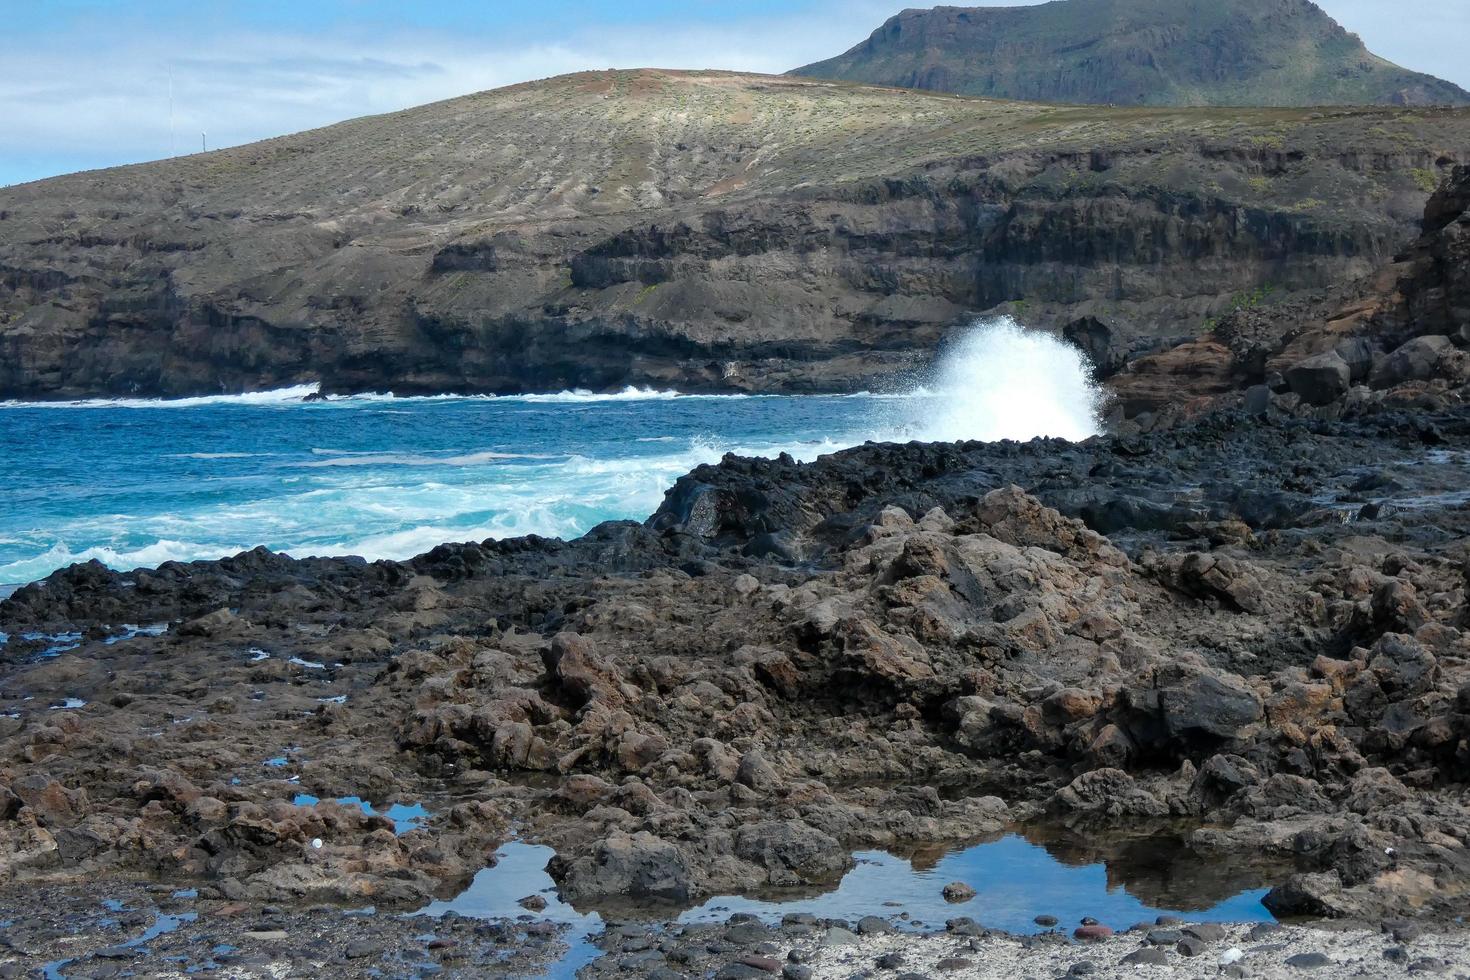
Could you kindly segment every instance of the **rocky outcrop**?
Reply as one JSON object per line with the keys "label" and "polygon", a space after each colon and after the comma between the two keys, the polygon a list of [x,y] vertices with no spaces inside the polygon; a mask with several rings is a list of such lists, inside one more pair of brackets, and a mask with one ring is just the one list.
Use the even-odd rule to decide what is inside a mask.
{"label": "rocky outcrop", "polygon": [[[465,886],[510,831],[553,847],[560,892],[583,908],[690,904],[711,893],[832,885],[858,850],[963,841],[1019,825],[1039,840],[1057,823],[1088,840],[1184,833],[1178,879],[1192,860],[1220,870],[1233,888],[1274,885],[1273,907],[1316,915],[1458,914],[1469,875],[1470,693],[1464,565],[1470,519],[1462,505],[1470,414],[1389,409],[1340,421],[1223,413],[1167,431],[1066,442],[868,445],[810,463],[729,458],[685,476],[646,524],[608,523],[578,541],[521,540],[444,545],[408,563],[288,558],[267,553],[126,573],[75,565],[0,602],[0,657],[0,858],[12,878],[146,874],[208,887],[238,901],[332,901],[406,908]],[[345,797],[423,803],[429,815],[415,828],[363,810]],[[49,659],[42,633],[85,632],[81,646]],[[124,636],[117,624],[169,622],[165,634]]]}
{"label": "rocky outcrop", "polygon": [[1442,406],[1464,401],[1470,379],[1470,201],[1470,168],[1455,167],[1428,203],[1417,241],[1372,275],[1331,290],[1314,300],[1263,304],[1237,310],[1220,320],[1211,335],[1133,360],[1109,380],[1118,395],[1118,420],[1149,427],[1225,406],[1243,406],[1256,413],[1272,412],[1320,417],[1376,411],[1388,405]]}
{"label": "rocky outcrop", "polygon": [[1080,333],[1103,371],[1197,333],[1203,320],[1271,283],[1274,297],[1296,297],[1375,270],[1414,236],[1424,180],[1470,155],[1470,116],[1463,112],[1235,110],[1206,118],[1160,118],[1101,107],[1058,119],[1054,109],[762,76],[646,71],[573,75],[225,151],[0,190],[0,398],[211,394],[319,381],[327,391],[504,392],[646,385],[704,391],[852,391],[924,367],[944,337],[982,313],[1010,313],[1036,328]]}

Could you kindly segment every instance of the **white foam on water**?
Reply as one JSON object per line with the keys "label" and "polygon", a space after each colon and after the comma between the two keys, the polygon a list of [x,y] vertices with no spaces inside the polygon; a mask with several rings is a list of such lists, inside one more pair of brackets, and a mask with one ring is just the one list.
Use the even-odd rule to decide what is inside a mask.
{"label": "white foam on water", "polygon": [[1100,434],[1103,393],[1093,380],[1087,359],[1080,351],[1050,335],[1026,330],[1009,316],[979,322],[947,347],[924,383],[908,392],[889,413],[895,425],[893,436],[924,442],[1026,440],[1046,436],[1078,441]]}
{"label": "white foam on water", "polygon": [[106,546],[89,547],[74,551],[64,542],[58,542],[39,555],[0,566],[0,582],[23,583],[39,580],[57,569],[74,564],[97,560],[111,568],[127,570],[143,567],[154,567],[169,561],[187,561],[224,558],[248,549],[240,546],[214,545],[170,539],[160,539],[135,548],[117,548]]}
{"label": "white foam on water", "polygon": [[[175,506],[168,498],[130,514],[93,514],[23,533],[32,555],[0,566],[0,583],[34,581],[65,565],[94,559],[123,570],[177,561],[226,558],[262,543],[295,556],[359,555],[370,560],[411,558],[447,541],[472,541],[528,535],[571,538],[608,519],[642,520],[658,508],[666,491],[681,475],[728,454],[769,457],[785,452],[803,462],[867,441],[1028,439],[1040,435],[1082,439],[1098,433],[1101,396],[1081,354],[1047,334],[1027,332],[1009,317],[976,323],[946,348],[928,375],[904,390],[853,394],[831,402],[830,427],[822,437],[782,435],[784,410],[772,410],[770,437],[629,435],[627,444],[608,441],[577,453],[561,453],[554,440],[530,453],[477,450],[473,443],[454,451],[363,450],[346,439],[335,448],[302,449],[271,492],[252,499],[223,495],[196,507]],[[610,395],[579,391],[505,398],[450,396],[402,398],[379,394],[332,400],[326,404],[381,413],[379,402],[516,401],[568,406],[568,411],[596,411],[596,403],[754,397],[750,396],[692,396],[646,388],[628,388]],[[314,413],[320,405],[300,405],[315,385],[273,392],[168,401],[101,400],[71,405],[105,407],[295,406]],[[661,409],[655,405],[630,420],[629,425],[656,425]],[[807,409],[793,425],[811,431],[812,412]],[[236,453],[191,453],[198,459],[231,459]],[[719,427],[720,410],[707,408],[712,427]]]}
{"label": "white foam on water", "polygon": [[160,398],[111,398],[62,401],[0,401],[0,408],[88,408],[135,408],[140,409],[163,408],[177,409],[210,406],[274,406],[299,404],[319,391],[319,384],[306,384],[264,391],[225,395],[200,396],[168,399]]}

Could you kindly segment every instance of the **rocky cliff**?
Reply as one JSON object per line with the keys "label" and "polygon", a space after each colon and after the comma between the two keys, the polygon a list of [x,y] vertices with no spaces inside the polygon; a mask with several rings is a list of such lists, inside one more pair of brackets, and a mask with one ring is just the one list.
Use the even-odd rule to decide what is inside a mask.
{"label": "rocky cliff", "polygon": [[522,85],[220,152],[0,189],[0,398],[197,394],[320,381],[327,390],[508,391],[653,385],[699,390],[807,391],[858,388],[922,364],[945,333],[983,310],[1014,313],[1055,331],[1089,317],[1109,324],[1111,347],[1131,355],[1198,332],[1205,320],[1260,289],[1287,300],[1378,269],[1414,236],[1429,191],[1453,164],[1470,159],[1470,111],[1056,108],[798,79],[717,73],[635,71],[582,74]]}
{"label": "rocky cliff", "polygon": [[1375,55],[1310,0],[1061,0],[1040,5],[1013,7],[945,7],[905,11],[885,22],[868,40],[840,56],[795,70],[793,74],[1010,99],[1090,104],[1147,105],[1470,105],[1470,93],[1442,79],[1401,68]]}
{"label": "rocky cliff", "polygon": [[[1148,426],[1226,406],[1245,406],[1252,412],[1335,418],[1402,404],[1431,409],[1464,403],[1470,393],[1470,255],[1470,167],[1457,167],[1427,204],[1419,239],[1371,275],[1342,284],[1308,300],[1234,310],[1212,324],[1209,332],[1171,348],[1133,360],[1109,379],[1118,396],[1115,419]],[[1090,319],[1074,339],[1105,365],[1122,360],[1107,323]]]}

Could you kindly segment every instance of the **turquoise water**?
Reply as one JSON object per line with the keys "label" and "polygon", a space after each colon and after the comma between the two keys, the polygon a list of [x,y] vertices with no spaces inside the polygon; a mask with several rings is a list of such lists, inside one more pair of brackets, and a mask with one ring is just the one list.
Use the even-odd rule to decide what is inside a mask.
{"label": "turquoise water", "polygon": [[664,492],[680,475],[729,451],[768,456],[784,451],[805,459],[857,443],[884,428],[893,400],[875,397],[677,397],[645,391],[606,396],[572,394],[517,398],[356,398],[310,404],[297,390],[257,396],[161,402],[89,402],[68,406],[0,405],[0,447],[8,472],[0,518],[0,584],[25,584],[73,562],[95,558],[120,569],[227,556],[262,544],[297,556],[355,554],[370,558],[405,559],[443,542],[534,534],[573,537],[608,519],[643,519],[658,507]]}
{"label": "turquoise water", "polygon": [[696,396],[632,389],[616,394],[569,393],[498,398],[365,396],[308,402],[314,388],[169,401],[109,400],[54,404],[0,403],[0,456],[7,466],[0,516],[0,594],[74,562],[95,559],[120,569],[227,556],[261,545],[297,556],[357,554],[369,559],[412,557],[440,543],[535,534],[573,538],[606,519],[645,519],[679,476],[728,452],[769,457],[785,451],[801,460],[873,440],[1027,439],[1043,435],[1080,439],[1098,431],[1099,394],[1080,353],[1002,318],[958,334],[924,385],[890,394],[796,397]]}

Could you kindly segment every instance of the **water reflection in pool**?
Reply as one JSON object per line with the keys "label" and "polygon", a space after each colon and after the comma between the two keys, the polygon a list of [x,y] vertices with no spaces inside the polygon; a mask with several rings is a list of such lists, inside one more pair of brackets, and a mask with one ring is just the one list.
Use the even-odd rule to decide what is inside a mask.
{"label": "water reflection in pool", "polygon": [[[1249,922],[1272,918],[1260,901],[1267,890],[1258,870],[1220,867],[1191,854],[1180,839],[1154,835],[1101,844],[1071,833],[1028,831],[1029,839],[1017,834],[959,849],[933,849],[906,858],[876,851],[855,853],[856,866],[834,888],[819,894],[810,890],[757,897],[717,897],[677,917],[684,924],[722,922],[736,912],[751,913],[773,924],[792,911],[851,921],[870,915],[884,916],[900,928],[926,931],[943,929],[946,919],[968,915],[984,926],[1022,934],[1043,931],[1033,920],[1040,915],[1054,916],[1067,928],[1088,915],[1119,930],[1170,913],[1192,921]],[[569,978],[600,953],[589,941],[604,925],[597,912],[583,914],[560,900],[545,869],[554,852],[549,848],[513,842],[500,849],[496,866],[481,871],[467,889],[452,900],[433,903],[417,915],[440,916],[448,912],[489,919],[525,917],[519,899],[535,894],[545,898],[548,907],[533,917],[567,925],[568,954],[551,968],[550,977]],[[952,881],[964,881],[978,893],[971,901],[953,904],[944,901],[942,887]],[[666,918],[670,911],[620,909],[624,918]]]}

